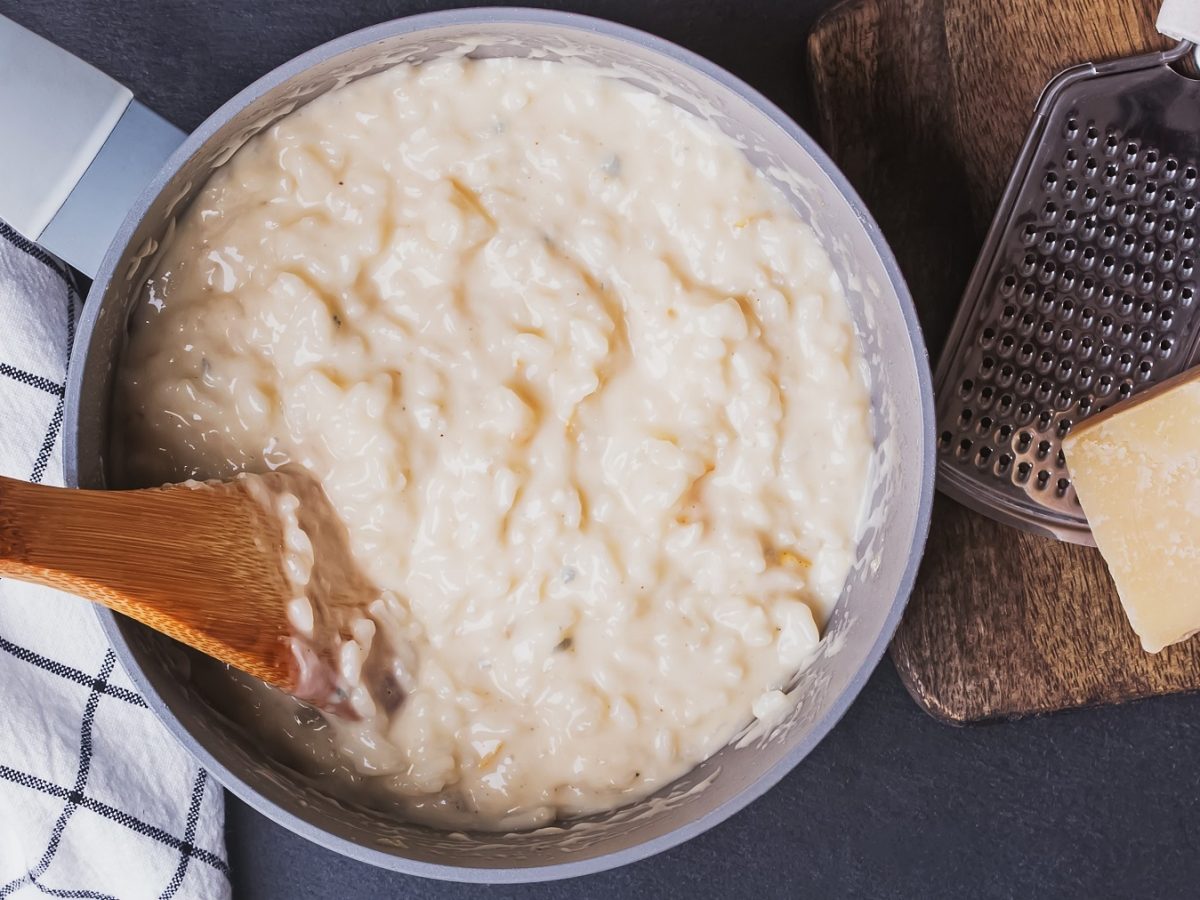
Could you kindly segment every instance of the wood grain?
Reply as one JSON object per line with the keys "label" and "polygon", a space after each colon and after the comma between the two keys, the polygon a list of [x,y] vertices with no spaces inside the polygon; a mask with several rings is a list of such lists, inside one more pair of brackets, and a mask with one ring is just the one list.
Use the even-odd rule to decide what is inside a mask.
{"label": "wood grain", "polygon": [[79,595],[135,619],[202,652],[283,688],[290,687],[293,676],[286,605],[294,593],[283,567],[283,532],[278,518],[245,491],[241,482],[190,487],[182,485],[130,491],[73,490],[35,485],[0,476],[0,576],[42,584]]}
{"label": "wood grain", "polygon": [[[809,38],[810,64],[820,131],[826,146],[875,214],[904,271],[936,359],[1044,85],[1057,71],[1079,62],[1125,56],[1169,46],[1152,27],[1158,4],[1140,0],[846,0],[818,22]],[[1200,639],[1193,639],[1153,656],[1142,651],[1124,616],[1102,560],[1095,550],[1055,542],[1006,528],[939,496],[926,556],[910,605],[892,646],[893,659],[913,696],[932,715],[956,723],[1015,717],[1200,688]]]}

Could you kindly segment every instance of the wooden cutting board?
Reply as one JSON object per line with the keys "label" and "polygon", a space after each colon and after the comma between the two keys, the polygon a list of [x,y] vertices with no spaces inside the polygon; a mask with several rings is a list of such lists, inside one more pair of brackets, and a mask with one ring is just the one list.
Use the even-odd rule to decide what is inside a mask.
{"label": "wooden cutting board", "polygon": [[[863,196],[896,253],[913,294],[934,360],[937,356],[1044,85],[1057,71],[1079,62],[1125,56],[1169,46],[1152,25],[1159,4],[1150,0],[845,0],[817,23],[808,42],[820,133],[828,150]],[[1064,544],[1006,528],[939,496],[926,556],[908,609],[891,648],[902,679],[921,706],[936,717],[956,723],[1008,718],[1200,688],[1200,637],[1153,655],[1144,653],[1128,625],[1101,557],[1096,550]]]}

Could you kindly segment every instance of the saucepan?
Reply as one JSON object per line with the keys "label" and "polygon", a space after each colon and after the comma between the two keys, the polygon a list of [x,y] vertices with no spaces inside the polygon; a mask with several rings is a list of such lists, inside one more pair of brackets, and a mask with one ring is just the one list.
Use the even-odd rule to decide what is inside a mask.
{"label": "saucepan", "polygon": [[55,47],[0,18],[0,119],[6,123],[0,170],[25,174],[0,181],[0,217],[94,277],[70,365],[64,425],[66,480],[75,487],[104,488],[113,373],[131,309],[158,250],[178,217],[211,174],[255,134],[324,92],[397,63],[424,61],[469,47],[471,56],[571,57],[605,69],[714,123],[734,140],[814,228],[831,256],[850,305],[870,383],[876,449],[873,482],[856,564],[814,659],[790,684],[791,714],[769,731],[748,731],[666,790],[625,808],[526,833],[468,834],[433,831],[339,802],[271,758],[212,706],[192,677],[188,655],[168,640],[110,612],[97,612],[119,659],[166,727],[232,792],[276,822],[336,852],[397,871],[446,879],[499,882],[545,880],[594,872],[658,853],[717,824],[760,796],[806,756],[843,714],[881,657],[909,595],[927,532],[934,470],[932,394],[928,361],[909,293],[880,231],[844,177],[810,137],[763,96],[708,61],[661,39],[605,21],[544,10],[483,8],[413,16],[355,32],[302,55],[248,86],[187,137],[132,99],[126,89]]}

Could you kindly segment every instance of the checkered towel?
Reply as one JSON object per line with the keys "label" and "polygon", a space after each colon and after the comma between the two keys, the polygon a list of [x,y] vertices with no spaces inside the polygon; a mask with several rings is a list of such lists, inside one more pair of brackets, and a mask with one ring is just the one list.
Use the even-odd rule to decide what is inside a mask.
{"label": "checkered towel", "polygon": [[[41,896],[128,900],[139,898],[228,898],[230,889],[223,837],[223,798],[219,786],[175,743],[119,668],[87,602],[45,588],[0,580],[0,900]],[[61,433],[67,361],[82,301],[71,270],[0,222],[0,474],[51,484],[62,484]]]}

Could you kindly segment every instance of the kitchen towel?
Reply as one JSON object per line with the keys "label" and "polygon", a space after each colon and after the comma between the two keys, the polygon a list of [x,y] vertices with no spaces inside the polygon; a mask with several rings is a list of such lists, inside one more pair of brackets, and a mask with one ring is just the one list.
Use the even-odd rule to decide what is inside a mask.
{"label": "kitchen towel", "polygon": [[[120,669],[88,602],[56,591],[0,579],[0,900],[41,896],[126,900],[145,898],[229,898],[230,885],[223,838],[223,797],[219,785],[173,740]],[[63,483],[61,436],[67,363],[83,301],[71,270],[0,221],[0,474],[46,484]]]}

